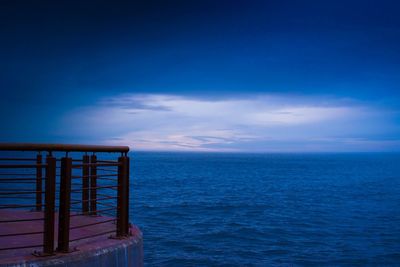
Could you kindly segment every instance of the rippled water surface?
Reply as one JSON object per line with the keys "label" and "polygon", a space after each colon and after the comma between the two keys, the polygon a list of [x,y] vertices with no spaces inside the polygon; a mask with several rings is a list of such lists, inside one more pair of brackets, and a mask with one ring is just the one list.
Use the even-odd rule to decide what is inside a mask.
{"label": "rippled water surface", "polygon": [[149,266],[224,266],[235,265],[261,266],[362,265],[400,265],[400,154],[229,154],[207,153],[135,153],[130,155],[133,181],[132,187],[131,220],[141,228],[144,234],[145,263]]}

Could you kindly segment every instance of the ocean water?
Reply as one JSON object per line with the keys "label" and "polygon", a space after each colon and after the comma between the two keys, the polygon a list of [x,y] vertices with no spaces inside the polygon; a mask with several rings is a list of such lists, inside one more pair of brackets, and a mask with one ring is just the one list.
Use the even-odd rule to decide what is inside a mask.
{"label": "ocean water", "polygon": [[213,153],[131,153],[132,190],[131,195],[131,220],[140,227],[144,235],[145,265],[150,266],[364,266],[400,266],[400,154],[235,154]]}

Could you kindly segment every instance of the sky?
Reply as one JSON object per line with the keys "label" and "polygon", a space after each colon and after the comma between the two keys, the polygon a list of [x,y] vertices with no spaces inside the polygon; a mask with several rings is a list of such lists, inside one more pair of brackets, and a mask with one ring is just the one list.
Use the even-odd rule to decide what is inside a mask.
{"label": "sky", "polygon": [[75,143],[129,145],[132,150],[161,151],[263,152],[400,152],[400,21],[398,1],[249,1],[196,0],[185,1],[0,1],[0,57],[1,123],[0,142]]}

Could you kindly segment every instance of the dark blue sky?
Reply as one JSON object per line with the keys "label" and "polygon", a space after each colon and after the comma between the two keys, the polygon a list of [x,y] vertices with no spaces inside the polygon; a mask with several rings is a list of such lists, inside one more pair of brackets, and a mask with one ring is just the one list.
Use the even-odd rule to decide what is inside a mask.
{"label": "dark blue sky", "polygon": [[[77,109],[99,106],[107,99],[130,95],[138,102],[134,95],[170,95],[219,101],[242,98],[248,99],[268,95],[278,96],[280,105],[273,104],[280,110],[295,98],[306,99],[304,103],[296,103],[295,107],[316,106],[323,102],[325,106],[357,106],[377,112],[389,122],[384,125],[370,126],[386,129],[377,133],[373,131],[364,136],[349,133],[347,137],[354,138],[397,141],[399,131],[400,87],[400,4],[396,1],[202,1],[133,1],[129,3],[112,1],[1,1],[0,8],[1,75],[0,73],[2,125],[1,141],[87,141],[90,137],[69,132],[64,119]],[[99,141],[122,137],[114,132],[112,137],[98,136]],[[368,115],[359,131],[367,126]],[[349,100],[351,104],[343,104],[343,99]],[[173,104],[163,102],[159,106]],[[342,139],[348,134],[343,132]]]}

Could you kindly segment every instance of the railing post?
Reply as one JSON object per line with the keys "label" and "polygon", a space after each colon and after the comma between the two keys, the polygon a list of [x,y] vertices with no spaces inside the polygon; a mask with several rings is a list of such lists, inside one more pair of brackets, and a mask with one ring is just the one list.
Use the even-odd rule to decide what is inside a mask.
{"label": "railing post", "polygon": [[34,210],[38,211],[41,211],[42,209],[42,170],[43,166],[41,166],[42,162],[42,156],[39,152],[36,157],[36,162],[38,166],[36,168],[36,209]]}
{"label": "railing post", "polygon": [[96,162],[97,164],[97,159],[96,155],[92,155],[90,161],[90,208],[90,215],[97,215],[97,169]]}
{"label": "railing post", "polygon": [[129,158],[125,155],[118,158],[119,163],[118,170],[118,188],[117,221],[117,238],[121,238],[125,237],[129,235]]}
{"label": "railing post", "polygon": [[55,189],[56,167],[56,160],[50,153],[46,159],[46,173],[45,188],[44,223],[43,246],[43,253],[38,253],[41,255],[52,255],[54,252],[54,222],[55,200]]}
{"label": "railing post", "polygon": [[86,214],[89,213],[89,169],[90,171],[89,164],[89,157],[88,155],[84,155],[82,161],[83,165],[82,170],[82,213]]}
{"label": "railing post", "polygon": [[63,157],[61,160],[60,186],[59,212],[58,243],[57,251],[66,253],[69,252],[69,239],[70,217],[70,209],[71,187],[72,163],[72,158],[68,157]]}

